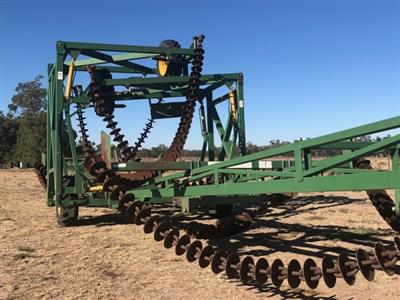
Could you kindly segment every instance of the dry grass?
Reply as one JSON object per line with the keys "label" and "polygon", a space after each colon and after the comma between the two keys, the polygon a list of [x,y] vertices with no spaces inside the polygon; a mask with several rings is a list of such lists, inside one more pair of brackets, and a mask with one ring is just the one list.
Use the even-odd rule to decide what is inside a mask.
{"label": "dry grass", "polygon": [[[0,171],[0,299],[197,299],[253,299],[270,297],[274,299],[394,299],[398,298],[399,275],[391,277],[378,271],[374,282],[368,282],[359,276],[354,286],[350,287],[340,280],[334,289],[327,289],[322,281],[315,291],[310,290],[302,283],[299,289],[291,291],[285,283],[279,290],[269,284],[261,290],[253,286],[244,286],[236,280],[227,280],[224,275],[214,275],[209,268],[201,270],[196,263],[189,264],[184,257],[176,257],[172,250],[165,250],[161,243],[156,243],[150,235],[144,235],[141,227],[121,223],[111,210],[102,208],[94,209],[81,209],[82,226],[63,228],[56,226],[54,209],[45,207],[43,192],[32,171],[9,171]],[[349,249],[354,250],[360,247],[370,250],[375,242],[389,243],[394,234],[376,212],[363,192],[355,193],[335,193],[300,195],[288,204],[274,207],[247,232],[223,240],[213,241],[214,245],[238,251],[242,257],[247,254],[266,257],[270,261],[279,257],[287,264],[292,257],[301,260],[312,256],[320,266],[322,254],[337,254]]]}

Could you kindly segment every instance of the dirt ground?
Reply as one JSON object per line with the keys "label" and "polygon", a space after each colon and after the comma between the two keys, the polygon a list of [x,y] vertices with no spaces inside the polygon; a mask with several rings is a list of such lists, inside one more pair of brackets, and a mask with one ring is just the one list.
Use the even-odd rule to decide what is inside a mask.
{"label": "dirt ground", "polygon": [[[121,218],[110,209],[80,209],[80,226],[64,228],[55,225],[55,208],[46,208],[44,201],[44,193],[32,170],[2,170],[0,174],[0,299],[197,299],[256,299],[260,298],[285,299],[399,299],[400,273],[392,277],[377,271],[375,282],[368,282],[358,274],[355,286],[349,287],[340,278],[334,289],[328,289],[322,281],[316,290],[310,291],[303,282],[300,289],[292,290],[285,283],[279,290],[269,283],[261,289],[251,285],[243,285],[237,280],[229,280],[223,275],[214,275],[209,268],[200,269],[196,263],[189,264],[184,257],[177,257],[172,250],[165,249],[161,243],[156,243],[151,235],[145,235],[141,226],[122,223]],[[284,204],[274,206],[247,231],[227,239],[213,241],[214,245],[238,251],[242,257],[248,254],[258,257],[266,257],[270,262],[279,257],[287,264],[292,257],[302,261],[311,256],[320,266],[322,257],[327,254],[337,254],[362,248],[370,249],[375,242],[391,243],[394,233],[379,216],[363,192],[300,195]]]}

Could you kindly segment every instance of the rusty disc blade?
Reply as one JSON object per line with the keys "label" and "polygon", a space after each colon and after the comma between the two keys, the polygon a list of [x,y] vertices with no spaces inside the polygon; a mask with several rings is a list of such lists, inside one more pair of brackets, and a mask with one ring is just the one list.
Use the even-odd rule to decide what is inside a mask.
{"label": "rusty disc blade", "polygon": [[101,184],[105,182],[106,178],[110,178],[115,176],[116,175],[115,172],[112,171],[107,169],[108,170],[105,170],[99,174],[97,175],[96,180],[97,183],[101,183]]}
{"label": "rusty disc blade", "polygon": [[394,242],[396,246],[398,252],[398,256],[400,256],[400,236],[396,236],[394,239]]}
{"label": "rusty disc blade", "polygon": [[385,264],[388,260],[385,259],[385,256],[382,255],[383,252],[387,250],[381,243],[377,243],[376,245],[375,243],[375,255],[379,264],[382,269],[383,270],[390,276],[394,275],[395,271],[394,268],[394,264],[391,266],[385,266]]}
{"label": "rusty disc blade", "polygon": [[[309,258],[305,260],[303,267],[303,272],[305,281],[309,288],[313,289],[317,288],[317,287],[319,283],[319,279],[321,276],[322,275],[316,274],[315,269],[317,266],[314,260],[310,258]],[[318,279],[312,278],[316,276],[320,277],[318,278]]]}
{"label": "rusty disc blade", "polygon": [[285,279],[280,278],[284,276],[284,275],[281,269],[282,268],[284,268],[284,265],[282,261],[283,260],[277,259],[272,263],[271,270],[271,278],[272,282],[276,287],[280,287]]}
{"label": "rusty disc blade", "polygon": [[255,268],[255,276],[256,282],[260,285],[262,285],[266,283],[268,279],[269,265],[268,261],[264,258],[260,258],[257,262]]}
{"label": "rusty disc blade", "polygon": [[151,216],[151,208],[147,207],[143,207],[137,214],[135,218],[135,223],[136,225],[140,225],[144,224],[145,220]]}
{"label": "rusty disc blade", "polygon": [[188,261],[189,262],[193,262],[198,258],[200,254],[202,249],[202,245],[201,241],[197,240],[194,240],[189,246],[186,252],[186,257]]}
{"label": "rusty disc blade", "polygon": [[135,216],[135,211],[133,205],[133,204],[129,206],[128,207],[125,212],[125,217],[127,222],[130,223],[134,224]]}
{"label": "rusty disc blade", "polygon": [[335,286],[337,278],[335,273],[329,271],[336,268],[336,266],[333,259],[331,257],[325,256],[322,261],[322,268],[323,278],[325,283],[329,288],[333,288]]}
{"label": "rusty disc blade", "polygon": [[375,276],[375,271],[371,264],[365,264],[362,262],[366,261],[371,260],[371,258],[368,252],[362,249],[358,249],[356,255],[358,266],[361,272],[365,279],[369,281],[373,281]]}
{"label": "rusty disc blade", "polygon": [[287,277],[288,283],[291,288],[296,288],[300,285],[301,281],[300,275],[294,274],[292,273],[301,271],[301,266],[298,260],[294,259],[292,259],[289,263],[287,270]]}
{"label": "rusty disc blade", "polygon": [[159,215],[155,215],[153,216],[152,216],[145,222],[144,227],[144,233],[147,234],[151,233],[155,227],[156,226],[160,223],[160,219],[161,219]]}
{"label": "rusty disc blade", "polygon": [[172,247],[175,240],[177,240],[179,237],[179,230],[176,228],[172,228],[165,237],[164,240],[164,247],[168,249]]}
{"label": "rusty disc blade", "polygon": [[127,188],[125,186],[121,185],[120,185],[110,193],[110,199],[114,201],[119,201],[119,199],[123,197],[123,195],[127,192]]}
{"label": "rusty disc blade", "polygon": [[216,252],[212,259],[211,263],[211,267],[212,271],[216,274],[220,273],[225,268],[222,268],[224,261],[223,263],[223,258],[225,258],[226,259],[228,255],[226,251],[224,250],[220,250]]}
{"label": "rusty disc blade", "polygon": [[100,170],[105,170],[107,167],[105,162],[103,161],[95,161],[90,167],[89,173],[93,176],[97,176],[99,174]]}
{"label": "rusty disc blade", "polygon": [[246,256],[241,263],[239,272],[240,278],[243,283],[246,283],[253,279],[253,275],[255,274],[252,274],[254,262],[253,258],[250,256]]}
{"label": "rusty disc blade", "polygon": [[159,224],[158,225],[154,233],[154,237],[155,241],[162,241],[167,233],[171,228],[171,226],[169,222],[168,221],[164,221]]}
{"label": "rusty disc blade", "polygon": [[211,245],[207,245],[209,246],[204,247],[201,252],[200,254],[199,261],[199,265],[201,268],[205,268],[210,264],[212,257],[214,254],[214,250],[212,246]]}
{"label": "rusty disc blade", "polygon": [[103,191],[108,192],[110,192],[115,188],[121,185],[123,185],[123,180],[119,177],[111,177],[106,181],[104,182],[103,187]]}
{"label": "rusty disc blade", "polygon": [[355,281],[355,276],[348,275],[349,271],[350,272],[354,270],[349,266],[346,265],[346,263],[354,261],[345,254],[340,254],[338,260],[339,269],[342,276],[342,277],[348,285],[354,285]]}
{"label": "rusty disc blade", "polygon": [[186,234],[179,238],[179,239],[175,247],[175,254],[179,256],[183,255],[186,251],[186,247],[190,244],[190,236],[187,234]]}
{"label": "rusty disc blade", "polygon": [[130,205],[132,205],[134,198],[133,194],[125,194],[118,202],[118,207],[117,209],[122,212],[126,212]]}
{"label": "rusty disc blade", "polygon": [[225,267],[225,272],[228,278],[233,279],[231,278],[235,278],[239,275],[240,259],[237,253],[231,253],[227,258],[227,259]]}

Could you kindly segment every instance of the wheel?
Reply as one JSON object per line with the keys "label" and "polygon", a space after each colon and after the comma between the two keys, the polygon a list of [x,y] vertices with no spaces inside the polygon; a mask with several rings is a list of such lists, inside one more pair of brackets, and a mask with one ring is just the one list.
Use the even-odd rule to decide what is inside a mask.
{"label": "wheel", "polygon": [[[156,64],[156,68],[159,75],[163,77],[166,76],[177,76],[181,75],[183,70],[183,66],[182,57],[177,55],[173,55],[167,59],[158,59]],[[181,47],[179,43],[177,41],[169,39],[170,40],[165,40],[160,43],[159,47],[164,48],[179,48]]]}
{"label": "wheel", "polygon": [[[56,206],[56,219],[57,223],[61,226],[70,226],[75,224],[78,218],[79,211],[79,207],[75,206],[70,208],[66,208],[61,206]],[[63,178],[63,187],[69,187],[74,185],[74,177],[72,176],[66,176],[64,177]],[[67,194],[63,196],[62,200],[69,200],[77,198],[77,195],[73,194]]]}
{"label": "wheel", "polygon": [[79,208],[78,206],[69,209],[62,207],[58,206],[57,208],[56,206],[56,220],[59,226],[71,226],[76,224],[78,218]]}

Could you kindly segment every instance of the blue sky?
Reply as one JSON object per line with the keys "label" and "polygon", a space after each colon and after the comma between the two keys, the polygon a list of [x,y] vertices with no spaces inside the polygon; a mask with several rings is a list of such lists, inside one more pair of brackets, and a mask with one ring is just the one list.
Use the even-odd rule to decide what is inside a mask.
{"label": "blue sky", "polygon": [[[206,37],[204,45],[206,51],[204,73],[244,72],[245,78],[245,88],[247,140],[259,144],[265,144],[272,139],[291,140],[301,137],[312,137],[400,114],[400,1],[141,1],[8,1],[1,0],[0,78],[1,110],[6,110],[17,83],[33,79],[38,74],[46,74],[47,63],[54,61],[56,40],[63,40],[146,45],[158,45],[161,40],[171,38],[178,40],[183,45],[188,45],[195,34],[204,33]],[[149,115],[147,103],[129,103],[130,110],[121,110],[116,114],[126,135],[133,143]],[[162,143],[169,144],[178,120],[159,120],[146,146],[152,146]],[[90,134],[94,140],[98,141],[103,124],[93,113],[89,113]],[[188,148],[198,148],[201,144],[198,122],[196,118],[188,143]]]}

